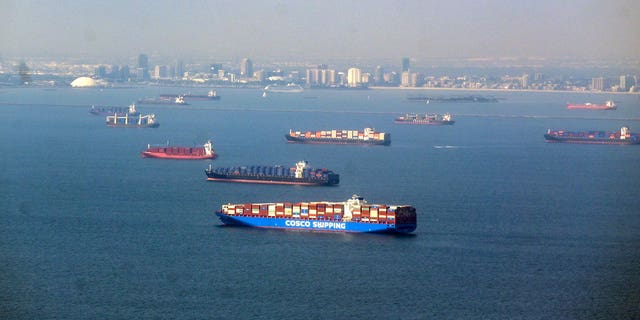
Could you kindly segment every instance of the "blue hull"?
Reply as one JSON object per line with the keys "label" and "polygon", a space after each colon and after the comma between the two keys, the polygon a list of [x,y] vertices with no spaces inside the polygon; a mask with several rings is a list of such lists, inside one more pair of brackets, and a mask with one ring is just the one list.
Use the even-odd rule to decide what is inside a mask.
{"label": "blue hull", "polygon": [[412,233],[415,229],[417,224],[410,224],[400,225],[392,223],[345,222],[330,220],[315,220],[291,218],[258,217],[236,216],[228,215],[218,211],[216,214],[224,225],[233,225],[250,227],[284,229],[323,232],[338,232],[361,233]]}

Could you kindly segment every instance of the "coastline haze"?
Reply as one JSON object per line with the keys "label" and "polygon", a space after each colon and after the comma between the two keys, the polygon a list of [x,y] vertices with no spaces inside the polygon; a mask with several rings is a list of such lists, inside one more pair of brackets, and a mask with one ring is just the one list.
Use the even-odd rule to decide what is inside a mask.
{"label": "coastline haze", "polygon": [[537,57],[541,58],[638,59],[640,22],[632,16],[640,10],[640,3],[632,1],[588,2],[575,0],[562,2],[462,1],[447,3],[433,1],[370,1],[365,3],[352,1],[296,2],[292,1],[239,3],[228,1],[217,3],[206,1],[190,1],[182,4],[170,1],[158,1],[151,4],[142,1],[78,2],[65,1],[61,3],[10,0],[0,4],[0,16],[10,28],[0,30],[0,40],[4,44],[0,52],[1,56],[98,57],[126,58],[145,52],[168,57],[192,58],[211,57],[229,58],[250,57],[289,59],[391,59],[406,56],[423,59],[480,57],[485,58],[511,57],[520,58]]}

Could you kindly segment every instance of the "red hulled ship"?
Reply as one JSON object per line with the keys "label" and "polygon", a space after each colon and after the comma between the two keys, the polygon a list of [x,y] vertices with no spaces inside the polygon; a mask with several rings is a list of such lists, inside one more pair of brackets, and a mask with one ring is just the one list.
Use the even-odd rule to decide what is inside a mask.
{"label": "red hulled ship", "polygon": [[207,141],[202,147],[192,147],[168,146],[154,146],[148,145],[147,150],[142,152],[141,151],[141,156],[145,158],[175,159],[188,160],[214,159],[216,155],[213,150],[211,142]]}
{"label": "red hulled ship", "polygon": [[567,109],[581,109],[602,110],[612,110],[616,109],[616,106],[614,102],[610,100],[605,102],[605,104],[594,104],[590,103],[578,104],[568,103],[567,105]]}

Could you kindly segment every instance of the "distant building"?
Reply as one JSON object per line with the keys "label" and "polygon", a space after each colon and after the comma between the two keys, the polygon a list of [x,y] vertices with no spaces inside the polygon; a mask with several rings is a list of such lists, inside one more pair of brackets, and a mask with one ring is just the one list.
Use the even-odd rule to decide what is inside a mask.
{"label": "distant building", "polygon": [[525,89],[529,87],[529,74],[526,74],[526,73],[522,75],[521,80],[521,86],[524,90]]}
{"label": "distant building", "polygon": [[604,88],[604,78],[602,77],[595,77],[597,78],[592,78],[591,86],[591,90],[598,91],[602,91]]}
{"label": "distant building", "polygon": [[153,76],[154,79],[162,79],[167,78],[167,67],[163,65],[156,65],[154,69]]}
{"label": "distant building", "polygon": [[95,72],[96,76],[96,77],[104,79],[104,77],[105,79],[107,74],[106,70],[106,67],[102,65],[97,67]]}
{"label": "distant building", "polygon": [[120,68],[119,75],[120,80],[125,81],[129,81],[131,76],[129,66],[125,65]]}
{"label": "distant building", "polygon": [[148,73],[146,69],[139,67],[135,69],[135,79],[138,81],[143,81],[147,80],[148,76]]}
{"label": "distant building", "polygon": [[404,87],[410,87],[411,85],[411,81],[410,72],[406,71],[403,71],[401,74],[401,86]]}
{"label": "distant building", "polygon": [[71,87],[78,88],[84,88],[95,87],[97,86],[97,82],[93,79],[88,77],[80,77],[71,82]]}
{"label": "distant building", "polygon": [[173,75],[172,75],[174,79],[182,79],[184,75],[185,70],[184,68],[184,64],[182,60],[176,60],[173,70]]}
{"label": "distant building", "polygon": [[136,79],[141,80],[149,80],[149,73],[148,56],[145,54],[140,54],[138,58],[137,72],[137,75]]}
{"label": "distant building", "polygon": [[325,87],[334,85],[336,82],[336,74],[335,70],[329,69],[327,65],[323,64],[317,66],[317,67],[313,69],[307,69],[306,76],[306,82],[307,86],[314,87],[314,86],[318,87]]}
{"label": "distant building", "polygon": [[375,70],[374,77],[374,83],[377,85],[382,85],[385,83],[384,78],[384,72],[383,68],[379,65],[378,65]]}
{"label": "distant building", "polygon": [[347,72],[347,83],[348,87],[356,87],[360,86],[361,80],[361,70],[358,68],[349,68]]}
{"label": "distant building", "polygon": [[108,75],[109,78],[113,80],[121,80],[120,77],[120,69],[118,65],[112,65],[110,72]]}
{"label": "distant building", "polygon": [[619,87],[621,91],[628,91],[633,86],[632,81],[633,83],[633,78],[629,75],[621,75],[619,78]]}
{"label": "distant building", "polygon": [[408,72],[410,69],[410,58],[406,57],[402,59],[402,72]]}
{"label": "distant building", "polygon": [[219,73],[220,70],[223,70],[222,64],[218,63],[213,63],[215,64],[210,64],[207,69],[207,72],[214,75]]}
{"label": "distant building", "polygon": [[245,78],[249,78],[253,76],[253,66],[252,62],[249,58],[245,58],[241,60],[240,71],[240,75]]}

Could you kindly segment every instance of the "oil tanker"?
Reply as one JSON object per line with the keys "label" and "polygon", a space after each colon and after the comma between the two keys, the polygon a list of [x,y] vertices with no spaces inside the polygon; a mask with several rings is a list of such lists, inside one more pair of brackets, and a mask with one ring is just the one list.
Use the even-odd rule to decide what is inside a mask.
{"label": "oil tanker", "polygon": [[106,125],[112,127],[126,127],[135,128],[133,127],[142,128],[156,128],[160,125],[155,119],[155,115],[153,114],[144,115],[140,114],[136,116],[129,116],[129,114],[120,115],[114,114],[115,115],[106,116]]}
{"label": "oil tanker", "polygon": [[127,107],[105,106],[97,106],[93,105],[88,112],[95,115],[123,115],[127,114],[131,116],[139,115],[140,113],[135,109],[135,104],[132,104]]}
{"label": "oil tanker", "polygon": [[560,142],[571,143],[594,144],[640,144],[640,134],[629,132],[629,127],[622,127],[619,132],[615,131],[580,131],[576,132],[560,130],[554,130],[548,129],[547,133],[544,136],[547,142]]}
{"label": "oil tanker", "polygon": [[316,202],[301,202],[291,203],[287,202],[261,203],[225,204],[215,213],[224,225],[266,228],[285,229],[307,231],[326,232],[375,233],[407,234],[415,231],[417,224],[416,209],[409,205],[370,204],[360,196],[354,194],[351,199],[341,202],[320,201]]}
{"label": "oil tanker", "polygon": [[610,100],[605,102],[605,104],[594,104],[590,103],[578,104],[567,103],[567,109],[581,109],[602,110],[612,110],[616,109],[616,106],[614,102]]}
{"label": "oil tanker", "polygon": [[141,152],[141,156],[144,158],[175,159],[180,160],[191,160],[214,159],[216,155],[213,150],[211,141],[207,141],[202,147],[196,147],[164,146],[154,146],[148,145],[145,151]]}
{"label": "oil tanker", "polygon": [[429,125],[452,125],[456,122],[452,118],[450,114],[446,113],[441,116],[437,114],[431,114],[433,115],[426,114],[422,115],[418,114],[408,114],[395,118],[394,122],[397,124],[406,124]]}
{"label": "oil tanker", "polygon": [[327,169],[316,169],[309,167],[307,161],[298,161],[295,167],[290,168],[279,165],[273,166],[247,166],[220,168],[213,168],[210,166],[205,172],[209,181],[218,181],[247,183],[270,184],[306,185],[330,186],[339,184],[339,174]]}
{"label": "oil tanker", "polygon": [[381,145],[390,145],[391,141],[389,133],[377,132],[371,128],[364,128],[364,131],[352,130],[339,130],[317,131],[313,132],[311,131],[303,132],[290,130],[290,132],[285,135],[287,142],[294,143],[323,144],[358,144]]}

